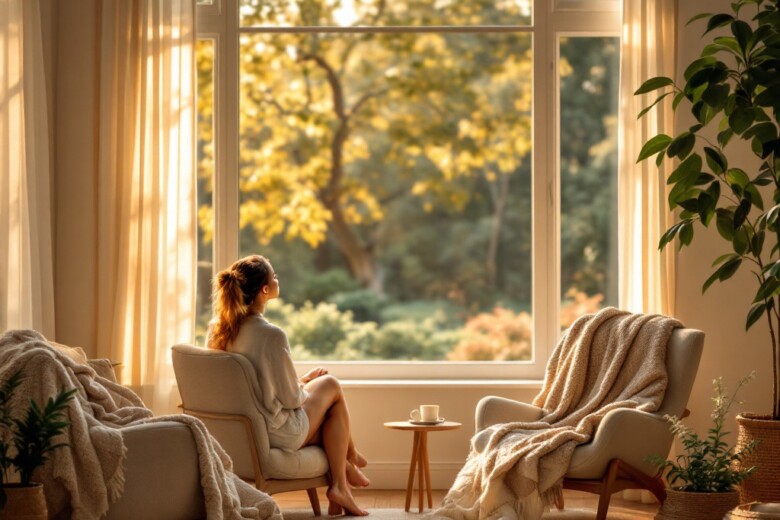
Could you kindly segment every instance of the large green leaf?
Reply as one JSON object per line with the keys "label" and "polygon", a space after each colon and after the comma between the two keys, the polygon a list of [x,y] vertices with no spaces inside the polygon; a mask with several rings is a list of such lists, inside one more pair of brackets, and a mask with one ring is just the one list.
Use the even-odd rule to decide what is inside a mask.
{"label": "large green leaf", "polygon": [[665,134],[660,134],[647,141],[640,152],[637,163],[655,154],[666,150],[669,145],[672,141],[671,137]]}
{"label": "large green leaf", "polygon": [[685,80],[689,82],[696,73],[705,68],[710,69],[717,61],[716,57],[711,56],[707,56],[696,59],[685,69],[684,76]]}
{"label": "large green leaf", "polygon": [[754,112],[748,109],[738,107],[733,111],[729,117],[729,124],[733,131],[738,134],[741,134],[751,126],[754,120]]}
{"label": "large green leaf", "polygon": [[707,163],[713,173],[720,175],[726,171],[728,167],[728,163],[726,157],[720,152],[722,151],[709,147],[705,147],[704,150]]}
{"label": "large green leaf", "polygon": [[731,23],[731,30],[739,45],[741,53],[746,56],[750,53],[753,43],[753,32],[749,24],[741,20],[736,20]]}
{"label": "large green leaf", "polygon": [[670,78],[666,77],[655,77],[646,81],[635,91],[634,95],[638,95],[647,93],[670,85],[674,85],[674,81]]}
{"label": "large green leaf", "polygon": [[695,144],[695,135],[688,132],[684,132],[676,137],[669,145],[666,151],[667,157],[677,157],[680,159],[686,158],[693,148]]}
{"label": "large green leaf", "polygon": [[702,165],[702,158],[697,154],[692,154],[678,165],[667,180],[668,185],[682,183],[687,187],[693,186],[696,182],[701,171]]}
{"label": "large green leaf", "polygon": [[716,224],[719,234],[726,240],[730,242],[733,240],[735,227],[734,224],[734,215],[733,211],[722,208],[716,209]]}
{"label": "large green leaf", "polygon": [[749,177],[742,169],[736,168],[730,168],[726,173],[726,179],[729,184],[733,186],[739,186],[741,192],[750,181]]}
{"label": "large green leaf", "polygon": [[702,95],[703,101],[715,108],[720,108],[724,107],[727,101],[730,90],[729,85],[723,84],[710,84]]}
{"label": "large green leaf", "polygon": [[767,277],[758,289],[755,297],[753,303],[761,302],[777,294],[776,291],[780,290],[780,280],[774,277]]}
{"label": "large green leaf", "polygon": [[646,107],[642,110],[640,112],[638,116],[637,115],[637,119],[641,118],[643,116],[657,104],[672,93],[671,92],[667,92],[658,97],[652,104]]}
{"label": "large green leaf", "polygon": [[766,309],[768,303],[764,302],[760,302],[752,306],[748,314],[746,322],[746,330],[747,330],[760,319]]}
{"label": "large green leaf", "polygon": [[726,262],[713,273],[705,282],[702,289],[702,294],[717,280],[723,281],[726,280],[735,274],[739,268],[742,262],[741,256]]}
{"label": "large green leaf", "polygon": [[706,30],[703,34],[706,34],[717,28],[727,25],[733,21],[734,17],[730,15],[726,14],[716,14],[709,19]]}

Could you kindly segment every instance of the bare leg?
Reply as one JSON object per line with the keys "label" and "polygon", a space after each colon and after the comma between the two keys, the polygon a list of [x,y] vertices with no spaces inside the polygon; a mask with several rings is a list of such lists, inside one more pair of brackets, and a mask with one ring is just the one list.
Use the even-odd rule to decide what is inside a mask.
{"label": "bare leg", "polygon": [[306,383],[306,389],[309,395],[303,406],[309,418],[310,428],[306,444],[314,444],[320,436],[330,466],[331,484],[327,492],[329,503],[329,514],[335,514],[342,506],[349,515],[364,516],[369,513],[357,505],[351,492],[347,479],[347,454],[350,441],[349,414],[339,382],[333,376],[322,376]]}

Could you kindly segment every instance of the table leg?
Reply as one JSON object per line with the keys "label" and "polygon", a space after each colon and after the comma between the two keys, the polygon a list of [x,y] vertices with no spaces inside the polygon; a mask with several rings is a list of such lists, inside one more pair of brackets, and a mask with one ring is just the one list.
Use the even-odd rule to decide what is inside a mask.
{"label": "table leg", "polygon": [[425,444],[427,432],[420,432],[420,439],[418,442],[418,448],[419,452],[418,457],[418,473],[419,477],[418,479],[419,489],[418,493],[419,499],[419,512],[422,513],[423,507],[424,489],[426,485],[424,467],[424,460],[427,460],[427,453]]}
{"label": "table leg", "polygon": [[405,511],[410,511],[411,499],[413,490],[415,469],[418,456],[419,432],[415,431],[413,444],[412,455],[408,479],[405,507]]}
{"label": "table leg", "polygon": [[427,436],[427,432],[423,432],[422,437],[422,442],[424,454],[424,460],[423,458],[424,465],[426,485],[428,503],[428,507],[431,508],[433,507],[432,502],[432,486],[431,482],[429,462],[428,451]]}

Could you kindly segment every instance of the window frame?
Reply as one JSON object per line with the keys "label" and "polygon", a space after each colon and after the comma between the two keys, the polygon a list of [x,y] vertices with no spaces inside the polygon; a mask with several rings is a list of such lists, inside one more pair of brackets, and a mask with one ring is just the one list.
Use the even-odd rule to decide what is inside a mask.
{"label": "window frame", "polygon": [[[558,70],[560,38],[583,36],[620,36],[620,9],[618,0],[533,0],[533,25],[486,27],[490,31],[528,32],[532,35],[533,54],[532,153],[532,278],[533,357],[531,361],[497,361],[481,362],[361,361],[339,362],[330,361],[296,362],[296,367],[302,371],[320,365],[341,378],[373,380],[499,380],[542,379],[547,361],[560,335],[559,318],[560,294],[560,221],[559,114],[560,82]],[[214,0],[213,4],[196,6],[196,38],[208,38],[214,40],[214,207],[213,272],[227,268],[239,256],[239,182],[238,177],[239,137],[239,38],[242,33],[300,32],[323,31],[334,33],[365,32],[376,28],[331,27],[317,28],[239,27],[239,0]],[[434,32],[475,30],[471,27],[382,27],[385,32]]]}

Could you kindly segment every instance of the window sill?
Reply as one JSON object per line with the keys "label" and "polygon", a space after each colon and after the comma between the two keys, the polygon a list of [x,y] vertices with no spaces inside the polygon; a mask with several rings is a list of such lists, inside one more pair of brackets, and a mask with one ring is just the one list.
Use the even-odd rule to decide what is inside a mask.
{"label": "window sill", "polygon": [[416,379],[341,379],[342,386],[348,388],[395,388],[399,389],[418,388],[488,388],[541,389],[543,381],[536,379],[518,379],[514,380],[460,379],[432,380]]}

